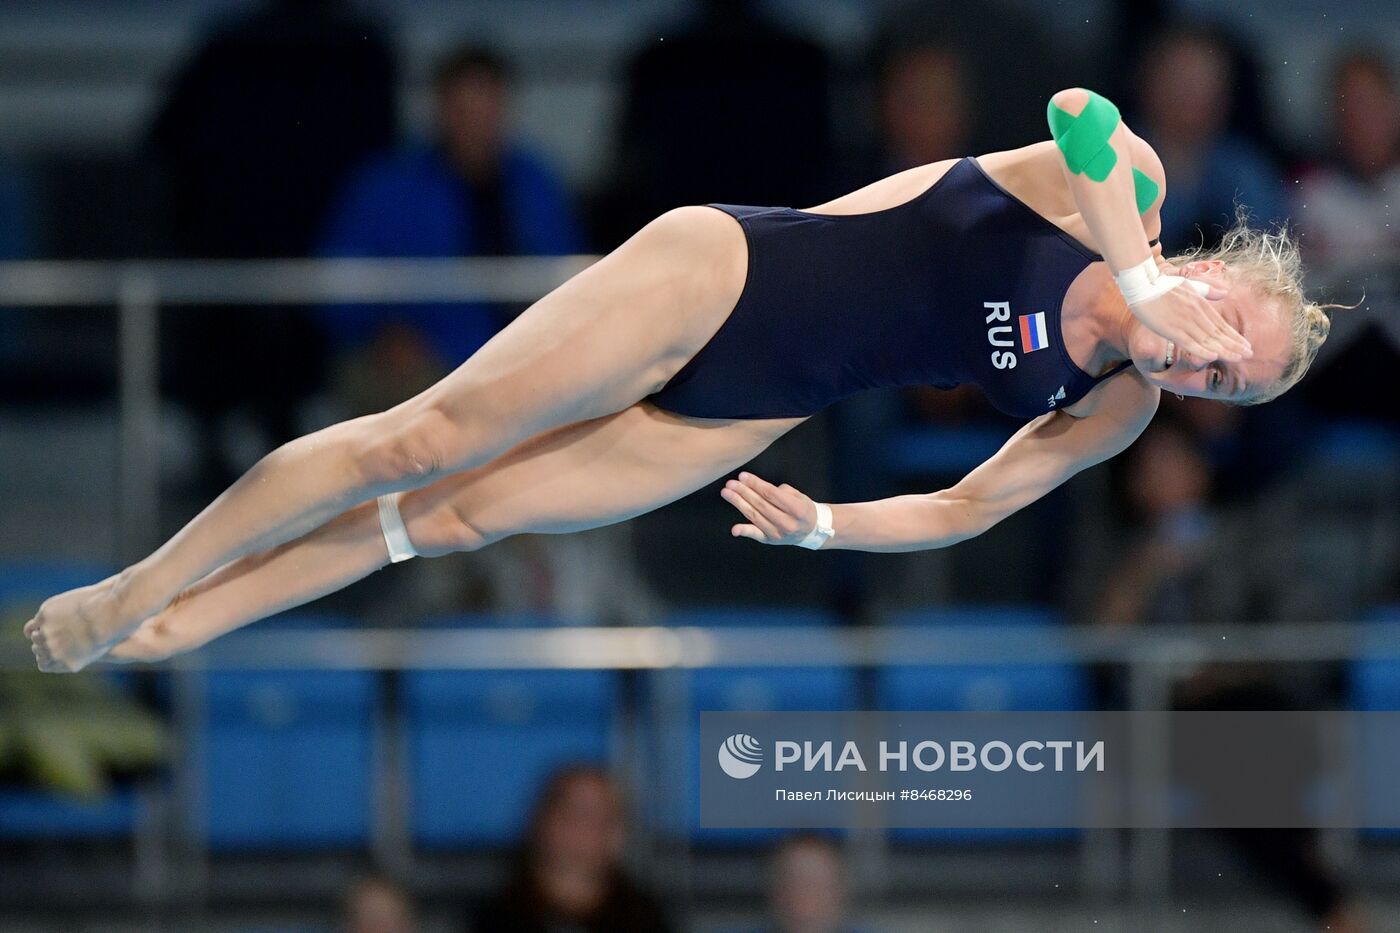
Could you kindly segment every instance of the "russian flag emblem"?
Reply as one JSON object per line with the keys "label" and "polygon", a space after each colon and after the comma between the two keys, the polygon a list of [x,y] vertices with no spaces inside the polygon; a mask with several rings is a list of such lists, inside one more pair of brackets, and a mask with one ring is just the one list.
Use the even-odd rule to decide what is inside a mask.
{"label": "russian flag emblem", "polygon": [[1049,344],[1044,311],[1033,314],[1019,316],[1019,328],[1023,352],[1030,352],[1044,348]]}

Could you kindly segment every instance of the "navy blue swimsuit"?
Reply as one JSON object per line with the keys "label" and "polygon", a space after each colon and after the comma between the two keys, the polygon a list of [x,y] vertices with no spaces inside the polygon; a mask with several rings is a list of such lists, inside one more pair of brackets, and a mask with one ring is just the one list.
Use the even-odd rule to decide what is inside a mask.
{"label": "navy blue swimsuit", "polygon": [[972,158],[963,158],[925,192],[896,207],[857,215],[822,215],[788,208],[711,204],[738,219],[747,234],[749,257],[747,280],[735,308],[712,339],[650,400],[662,409],[692,417],[730,419],[805,417],[863,389],[920,384],[949,388],[966,382],[980,386],[999,410],[1025,419],[1078,402],[1099,382],[1129,366],[1128,362],[1095,379],[1080,369],[1065,350],[1060,324],[1062,300],[1074,278],[1099,257],[1004,190]]}

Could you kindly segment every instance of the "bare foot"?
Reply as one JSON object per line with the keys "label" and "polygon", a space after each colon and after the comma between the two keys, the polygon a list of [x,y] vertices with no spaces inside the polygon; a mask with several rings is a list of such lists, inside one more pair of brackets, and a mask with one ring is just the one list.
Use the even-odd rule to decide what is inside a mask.
{"label": "bare foot", "polygon": [[77,672],[101,656],[116,642],[124,638],[140,625],[141,619],[124,619],[120,618],[117,588],[122,580],[120,574],[94,585],[73,590],[51,598],[43,603],[35,617],[24,626],[24,633],[30,640],[40,670],[47,672]]}

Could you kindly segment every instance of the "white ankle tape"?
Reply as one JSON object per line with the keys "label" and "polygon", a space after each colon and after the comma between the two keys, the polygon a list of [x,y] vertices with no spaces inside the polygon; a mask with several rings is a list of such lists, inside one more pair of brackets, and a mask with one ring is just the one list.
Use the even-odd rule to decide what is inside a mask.
{"label": "white ankle tape", "polygon": [[398,493],[380,496],[377,501],[381,528],[391,562],[397,563],[419,556],[412,544],[398,508]]}

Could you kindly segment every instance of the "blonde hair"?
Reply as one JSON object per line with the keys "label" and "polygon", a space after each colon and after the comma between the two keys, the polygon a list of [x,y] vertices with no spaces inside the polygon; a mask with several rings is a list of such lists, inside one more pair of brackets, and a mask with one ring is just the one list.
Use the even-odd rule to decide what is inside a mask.
{"label": "blonde hair", "polygon": [[1177,263],[1205,260],[1221,260],[1232,273],[1267,300],[1275,303],[1285,317],[1291,336],[1291,352],[1281,376],[1276,382],[1236,404],[1252,405],[1274,400],[1298,383],[1307,372],[1330,331],[1332,310],[1349,306],[1317,303],[1308,299],[1303,290],[1303,266],[1297,241],[1285,225],[1271,231],[1249,227],[1247,210],[1239,206],[1233,227],[1226,231],[1219,245],[1211,250],[1199,247],[1175,259]]}

